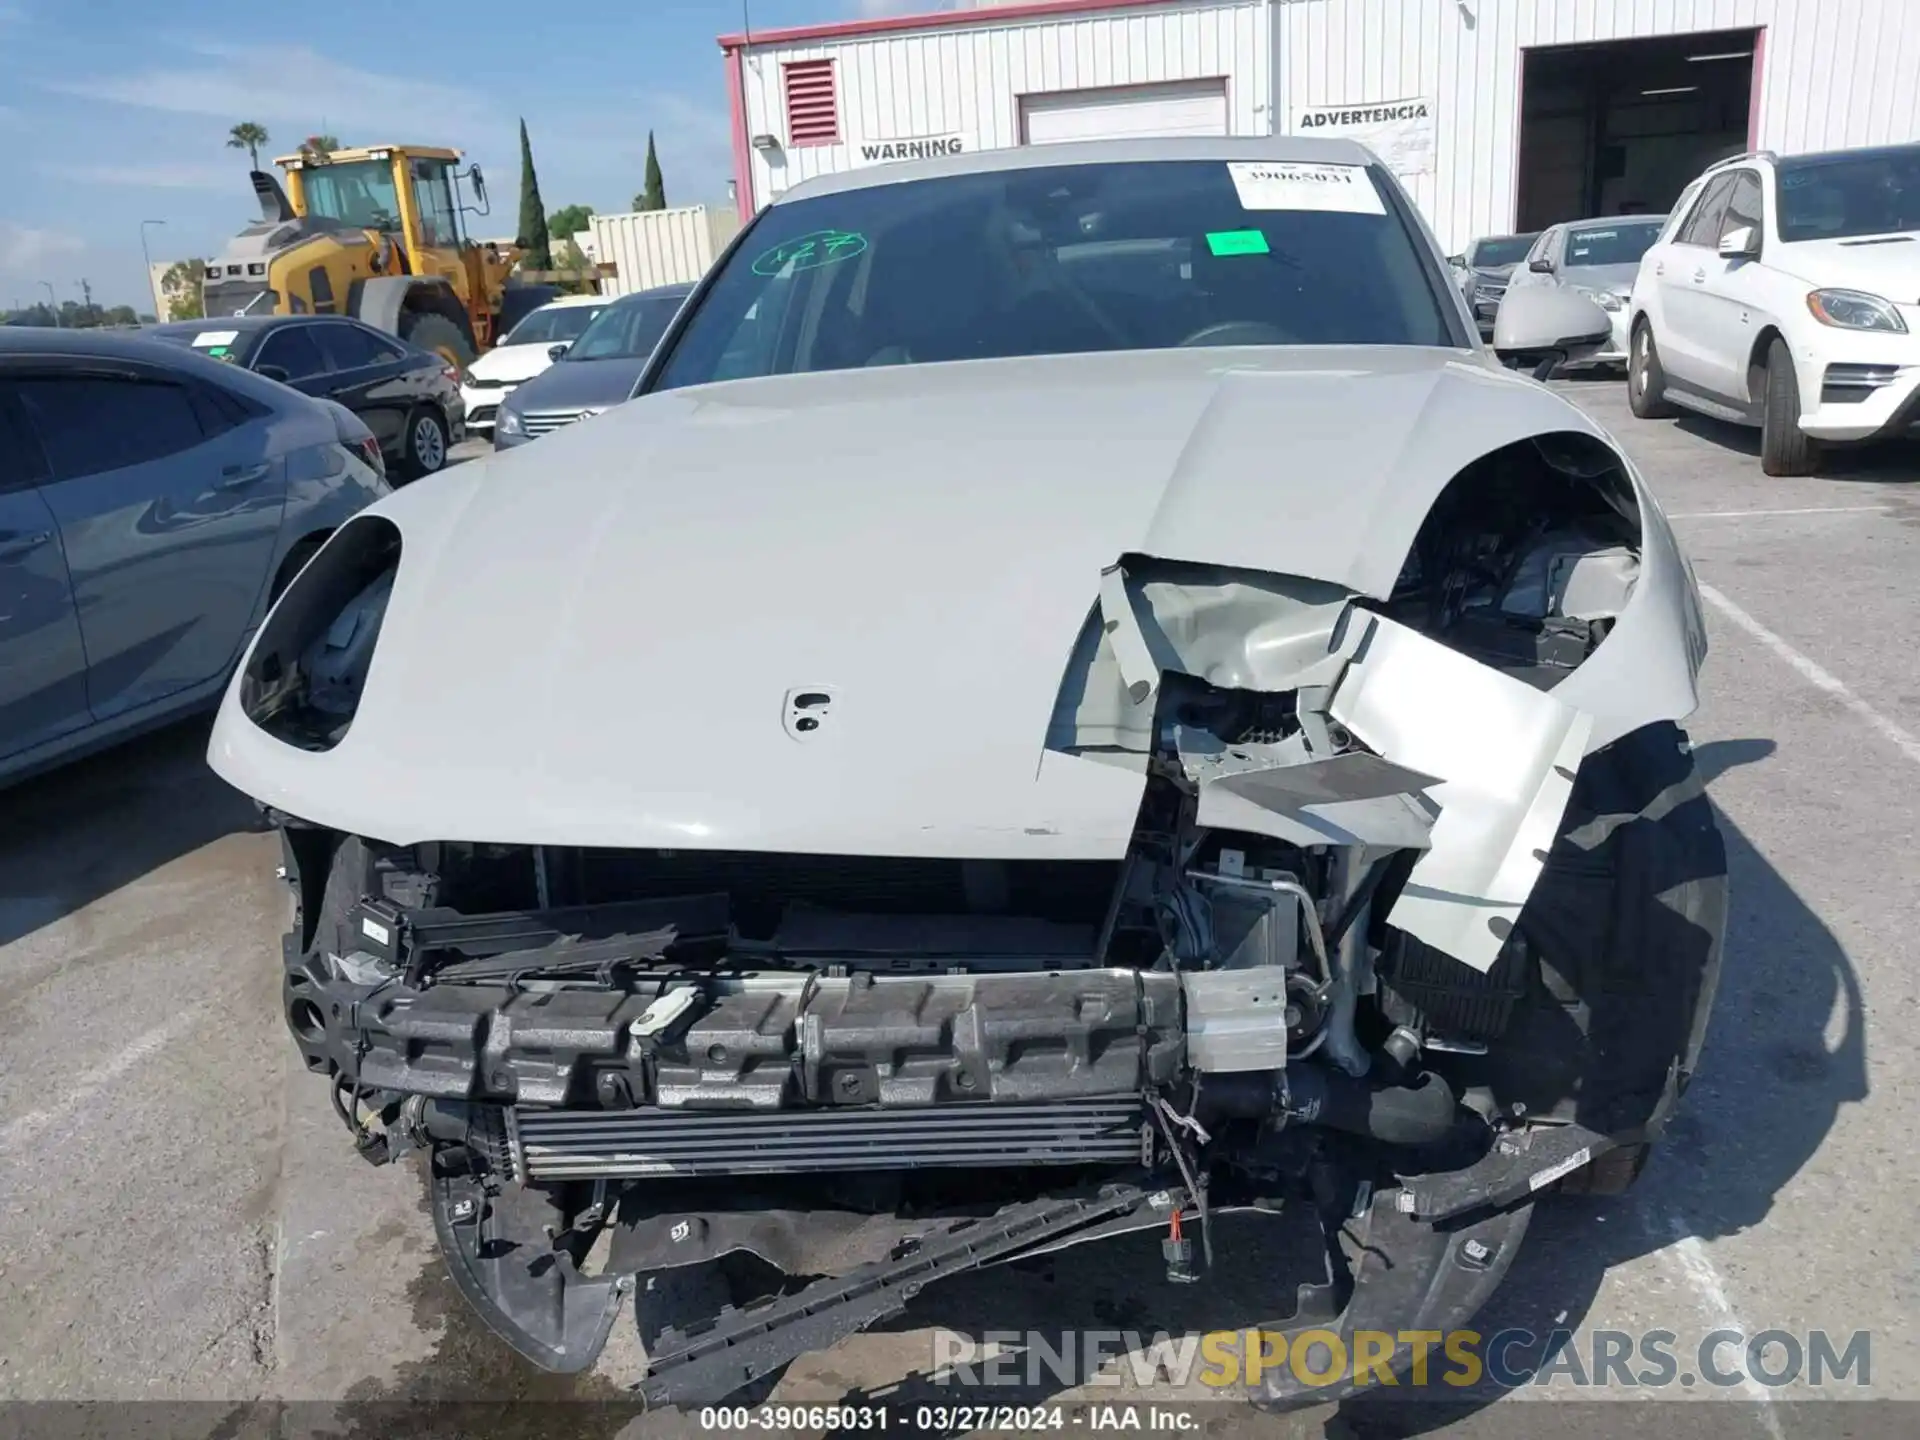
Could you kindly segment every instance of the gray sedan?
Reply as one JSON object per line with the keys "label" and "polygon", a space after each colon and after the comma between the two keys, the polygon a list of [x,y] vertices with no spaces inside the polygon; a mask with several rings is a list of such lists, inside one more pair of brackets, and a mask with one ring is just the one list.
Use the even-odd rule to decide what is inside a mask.
{"label": "gray sedan", "polygon": [[650,357],[694,285],[683,283],[647,290],[621,298],[602,311],[572,345],[554,345],[555,365],[517,387],[500,405],[494,431],[495,449],[509,449],[629,399]]}
{"label": "gray sedan", "polygon": [[1463,255],[1449,258],[1483,339],[1490,336],[1500,300],[1516,266],[1527,254],[1539,232],[1525,234],[1482,237],[1474,241]]}
{"label": "gray sedan", "polygon": [[0,784],[214,703],[235,660],[277,594],[339,523],[387,492],[378,443],[351,411],[176,346],[98,332],[0,328]]}

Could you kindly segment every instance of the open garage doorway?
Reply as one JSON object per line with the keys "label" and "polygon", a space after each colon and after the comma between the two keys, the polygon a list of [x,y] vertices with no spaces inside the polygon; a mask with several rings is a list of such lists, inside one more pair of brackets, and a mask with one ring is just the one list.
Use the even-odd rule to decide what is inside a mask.
{"label": "open garage doorway", "polygon": [[1748,149],[1760,31],[1747,29],[1581,45],[1531,48],[1524,52],[1516,229],[1528,233],[1559,222],[1623,213],[1663,214],[1690,180],[1710,162]]}

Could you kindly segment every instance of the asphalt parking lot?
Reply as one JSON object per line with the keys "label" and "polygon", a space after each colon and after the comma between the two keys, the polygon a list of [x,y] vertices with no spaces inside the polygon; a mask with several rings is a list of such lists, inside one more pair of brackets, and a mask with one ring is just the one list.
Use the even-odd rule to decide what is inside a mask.
{"label": "asphalt parking lot", "polygon": [[[1846,458],[1820,479],[1763,478],[1751,435],[1701,421],[1636,422],[1617,380],[1560,386],[1616,431],[1664,501],[1704,583],[1712,648],[1693,734],[1728,840],[1734,892],[1727,961],[1701,1076],[1642,1185],[1622,1200],[1546,1204],[1481,1329],[1675,1331],[1684,1343],[1711,1330],[1872,1332],[1869,1387],[1673,1386],[1658,1421],[1669,1432],[1773,1437],[1884,1433],[1822,1395],[1920,1400],[1920,1192],[1915,1186],[1920,1077],[1910,1037],[1920,991],[1909,934],[1920,905],[1920,678],[1920,453],[1907,449]],[[469,1315],[440,1269],[413,1175],[356,1160],[317,1082],[293,1070],[278,1008],[277,952],[283,917],[275,840],[202,764],[205,725],[188,723],[0,795],[0,1400],[207,1400],[169,1433],[249,1434],[250,1400],[327,1401],[335,1433],[503,1433],[505,1414],[477,1430],[425,1411],[398,1426],[382,1401],[616,1399],[638,1356],[625,1325],[590,1376],[546,1377],[516,1360]],[[777,1398],[821,1402],[846,1396],[954,1399],[928,1381],[934,1328],[1226,1328],[1268,1315],[1257,1246],[1224,1285],[1177,1292],[1115,1251],[1068,1252],[1049,1272],[1001,1272],[930,1292],[903,1323],[795,1364]],[[1215,1433],[1492,1436],[1538,1431],[1537,1402],[1646,1397],[1647,1390],[1582,1389],[1563,1373],[1509,1394],[1475,1391],[1444,1407],[1327,1406],[1282,1420],[1223,1404],[1204,1413]],[[572,1434],[614,1434],[626,1416],[575,1410]],[[693,1433],[690,1419],[653,1417],[646,1434]]]}

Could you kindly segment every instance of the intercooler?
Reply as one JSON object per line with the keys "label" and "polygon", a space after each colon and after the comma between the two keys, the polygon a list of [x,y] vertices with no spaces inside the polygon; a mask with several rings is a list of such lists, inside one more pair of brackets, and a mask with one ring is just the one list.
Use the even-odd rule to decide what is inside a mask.
{"label": "intercooler", "polygon": [[534,1181],[662,1176],[711,1176],[938,1167],[971,1168],[1141,1163],[1145,1118],[1138,1095],[1024,1104],[954,1104],[906,1108],[792,1109],[772,1112],[675,1110],[571,1111],[517,1106],[509,1111],[509,1139],[518,1176]]}

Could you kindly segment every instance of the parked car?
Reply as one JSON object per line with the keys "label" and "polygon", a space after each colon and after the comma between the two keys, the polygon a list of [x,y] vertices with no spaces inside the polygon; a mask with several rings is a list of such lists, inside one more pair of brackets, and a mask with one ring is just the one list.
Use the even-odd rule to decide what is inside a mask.
{"label": "parked car", "polygon": [[499,407],[494,434],[495,449],[508,449],[628,400],[647,360],[694,286],[680,283],[625,296],[608,305],[546,371],[522,385]]}
{"label": "parked car", "polygon": [[[275,807],[298,918],[281,952],[291,1039],[365,1157],[430,1150],[430,1209],[458,1288],[506,1342],[553,1371],[589,1367],[630,1294],[647,1354],[646,1402],[694,1407],[765,1389],[791,1359],[877,1323],[946,1276],[1132,1230],[1180,1282],[1248,1272],[1244,1225],[1301,1225],[1312,1259],[1265,1269],[1276,1331],[1400,1336],[1387,1364],[1412,1364],[1413,1335],[1464,1326],[1510,1267],[1537,1199],[1629,1186],[1692,1075],[1719,969],[1726,857],[1684,733],[1706,644],[1695,585],[1666,519],[1619,446],[1582,411],[1479,347],[1441,251],[1393,174],[1351,140],[1179,137],[1044,146],[875,166],[802,181],[761,210],[646,363],[633,399],[592,422],[396,495],[341,529],[277,606],[228,693],[208,753],[220,775]],[[1274,1405],[1329,1401],[1371,1377],[1273,1365],[1259,1384]],[[745,1249],[788,1278],[760,1289],[722,1258]]]}
{"label": "parked car", "polygon": [[201,356],[132,336],[92,331],[0,328],[0,783],[210,705],[269,603],[339,524],[387,492],[375,438],[351,412]]}
{"label": "parked car", "polygon": [[143,332],[156,340],[185,347],[283,383],[307,395],[334,400],[356,413],[375,435],[396,481],[410,480],[443,468],[451,446],[465,438],[465,411],[458,372],[443,357],[351,319],[339,317],[251,316],[161,324]]}
{"label": "parked car", "polygon": [[[1603,218],[1553,225],[1538,235],[1497,306],[1494,341],[1496,353],[1534,365],[1538,379],[1557,372],[1624,366],[1628,355],[1627,304],[1640,258],[1653,243],[1667,217],[1636,215]],[[1542,357],[1504,334],[1499,316],[1508,315],[1505,330],[1531,335],[1536,326],[1533,316],[1543,306],[1553,306],[1556,312],[1586,317],[1591,332],[1574,342],[1557,345]]]}
{"label": "parked car", "polygon": [[462,389],[468,429],[476,434],[491,435],[498,406],[516,386],[544,372],[612,301],[606,296],[590,295],[560,297],[529,313],[495,347],[468,365]]}
{"label": "parked car", "polygon": [[1463,254],[1449,258],[1461,285],[1462,293],[1472,311],[1483,339],[1491,336],[1495,315],[1515,265],[1521,261],[1538,235],[1538,231],[1527,234],[1483,237],[1474,241]]}
{"label": "parked car", "polygon": [[1642,259],[1631,294],[1629,398],[1636,416],[1671,415],[1675,406],[1761,430],[1761,467],[1767,475],[1804,475],[1817,468],[1821,444],[1876,441],[1913,433],[1920,424],[1920,145],[1910,144],[1780,157],[1765,151],[1722,161],[1691,185],[1668,228]]}

